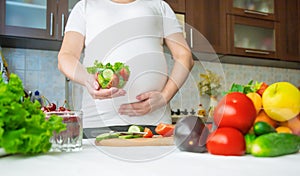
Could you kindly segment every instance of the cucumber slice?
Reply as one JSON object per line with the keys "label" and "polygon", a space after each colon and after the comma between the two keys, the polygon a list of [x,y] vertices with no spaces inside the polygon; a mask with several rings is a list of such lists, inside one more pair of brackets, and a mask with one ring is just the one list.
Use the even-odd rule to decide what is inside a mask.
{"label": "cucumber slice", "polygon": [[144,132],[144,128],[141,126],[136,125],[132,125],[128,128],[128,132],[130,133],[143,132]]}
{"label": "cucumber slice", "polygon": [[102,75],[100,73],[98,76],[98,83],[102,86],[105,82],[105,81]]}
{"label": "cucumber slice", "polygon": [[144,136],[140,134],[139,134],[135,134],[134,133],[133,138],[140,138]]}
{"label": "cucumber slice", "polygon": [[106,80],[111,80],[113,78],[114,72],[113,70],[109,69],[105,69],[102,73],[103,78]]}
{"label": "cucumber slice", "polygon": [[117,138],[124,139],[130,139],[134,138],[134,135],[122,135]]}
{"label": "cucumber slice", "polygon": [[105,139],[118,138],[120,135],[117,133],[104,133],[102,134],[101,134],[96,137],[96,141],[100,141]]}

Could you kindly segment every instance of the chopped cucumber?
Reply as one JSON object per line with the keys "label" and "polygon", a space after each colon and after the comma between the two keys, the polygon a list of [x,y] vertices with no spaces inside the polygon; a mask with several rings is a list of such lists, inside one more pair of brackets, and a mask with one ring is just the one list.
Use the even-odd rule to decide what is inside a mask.
{"label": "chopped cucumber", "polygon": [[141,134],[135,134],[134,133],[133,138],[140,138],[144,136]]}
{"label": "chopped cucumber", "polygon": [[129,139],[136,138],[140,138],[144,135],[140,135],[130,134],[128,135],[121,135],[117,138],[124,139]]}
{"label": "chopped cucumber", "polygon": [[118,137],[121,139],[129,139],[134,138],[134,135],[122,135]]}
{"label": "chopped cucumber", "polygon": [[105,69],[102,73],[103,78],[106,80],[111,80],[114,74],[114,71],[110,69]]}
{"label": "chopped cucumber", "polygon": [[96,141],[100,141],[105,139],[118,138],[120,135],[117,133],[104,133],[102,134],[101,134],[96,137]]}
{"label": "chopped cucumber", "polygon": [[98,76],[98,83],[101,85],[103,85],[105,81],[102,75],[100,73]]}
{"label": "chopped cucumber", "polygon": [[128,128],[128,132],[131,133],[140,132],[144,132],[144,128],[141,126],[136,125],[132,125]]}

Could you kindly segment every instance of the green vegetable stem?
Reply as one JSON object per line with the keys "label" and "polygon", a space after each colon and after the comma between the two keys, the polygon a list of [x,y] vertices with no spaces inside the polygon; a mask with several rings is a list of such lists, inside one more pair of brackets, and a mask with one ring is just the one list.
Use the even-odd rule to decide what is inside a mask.
{"label": "green vegetable stem", "polygon": [[18,76],[14,74],[10,74],[10,79],[8,83],[4,82],[0,72],[0,148],[3,148],[7,154],[33,154],[44,153],[49,151],[51,147],[50,139],[53,135],[53,131],[59,132],[65,130],[66,128],[65,124],[62,123],[62,118],[57,116],[52,116],[48,119],[45,118],[45,114],[41,110],[41,106],[38,102],[32,103],[28,98],[24,98],[24,93],[23,89],[22,82]]}

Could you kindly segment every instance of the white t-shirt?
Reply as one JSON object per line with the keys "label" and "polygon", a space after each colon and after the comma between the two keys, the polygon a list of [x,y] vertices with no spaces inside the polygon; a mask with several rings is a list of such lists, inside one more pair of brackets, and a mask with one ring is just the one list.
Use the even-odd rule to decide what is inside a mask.
{"label": "white t-shirt", "polygon": [[129,79],[124,88],[127,92],[126,96],[111,99],[99,100],[94,100],[84,88],[81,93],[74,96],[81,96],[81,108],[84,114],[83,122],[84,128],[118,125],[138,124],[139,125],[156,125],[160,122],[167,123],[171,123],[170,109],[168,105],[144,116],[132,117],[125,116],[118,113],[119,106],[124,103],[128,103],[137,101],[135,97],[140,94],[149,91],[161,91],[167,82],[168,76],[168,70],[163,49],[163,38],[173,33],[182,32],[181,26],[178,22],[174,13],[167,3],[161,0],[136,0],[130,3],[124,4],[114,2],[110,0],[81,0],[75,6],[71,12],[66,27],[65,32],[74,31],[81,33],[85,38],[85,56],[82,64],[87,67],[93,65],[95,60],[105,63],[124,62],[128,65],[131,73]]}

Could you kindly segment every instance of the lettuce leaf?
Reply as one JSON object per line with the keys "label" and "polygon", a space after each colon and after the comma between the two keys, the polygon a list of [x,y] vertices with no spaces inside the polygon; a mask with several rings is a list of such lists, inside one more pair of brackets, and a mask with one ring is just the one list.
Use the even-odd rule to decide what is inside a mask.
{"label": "lettuce leaf", "polygon": [[88,74],[89,73],[94,74],[97,72],[101,71],[105,69],[112,69],[115,73],[120,71],[121,69],[125,67],[127,70],[128,72],[129,70],[129,66],[128,66],[121,62],[115,62],[114,64],[108,63],[105,64],[105,65],[97,60],[95,60],[94,65],[90,67],[87,67]]}
{"label": "lettuce leaf", "polygon": [[4,149],[6,153],[11,154],[33,154],[44,153],[49,151],[51,147],[50,139],[53,135],[53,131],[59,132],[65,130],[66,128],[65,124],[62,123],[62,118],[57,116],[52,116],[48,119],[46,119],[45,114],[40,110],[41,106],[37,101],[34,103],[29,100],[29,98],[24,98],[24,93],[23,89],[22,82],[18,76],[11,73],[9,82],[5,83],[0,74],[0,148]]}

